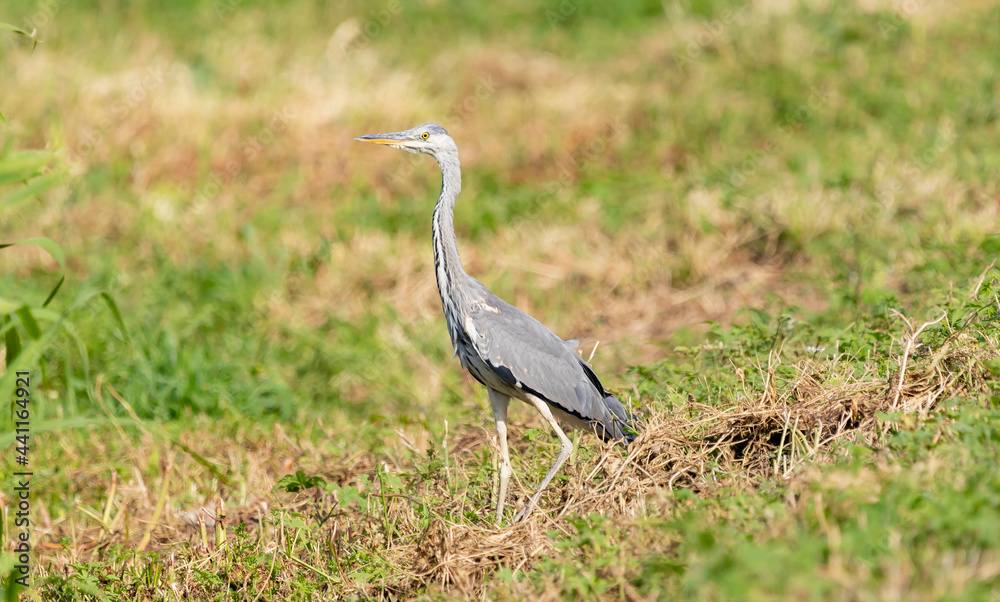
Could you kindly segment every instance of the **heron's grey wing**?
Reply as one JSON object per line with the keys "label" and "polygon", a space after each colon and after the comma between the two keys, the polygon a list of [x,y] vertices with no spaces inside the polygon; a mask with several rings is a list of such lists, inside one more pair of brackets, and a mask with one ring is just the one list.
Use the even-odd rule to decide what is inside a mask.
{"label": "heron's grey wing", "polygon": [[579,339],[574,338],[572,339],[564,339],[563,342],[571,351],[575,351],[578,347],[580,343]]}
{"label": "heron's grey wing", "polygon": [[589,423],[599,423],[612,438],[623,438],[621,425],[628,422],[627,414],[619,402],[605,390],[589,366],[561,339],[545,326],[524,312],[491,295],[486,302],[474,304],[468,314],[466,329],[478,354],[500,378],[510,385],[535,395],[569,414]]}

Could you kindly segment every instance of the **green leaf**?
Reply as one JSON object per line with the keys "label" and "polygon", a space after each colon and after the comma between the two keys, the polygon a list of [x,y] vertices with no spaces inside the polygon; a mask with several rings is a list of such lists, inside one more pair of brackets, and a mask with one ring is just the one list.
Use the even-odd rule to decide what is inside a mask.
{"label": "green leaf", "polygon": [[201,455],[196,452],[178,439],[172,438],[171,442],[182,449],[186,453],[192,457],[196,462],[205,468],[217,479],[227,486],[232,486],[232,482],[230,478],[225,475],[214,465]]}
{"label": "green leaf", "polygon": [[364,508],[366,499],[365,495],[359,491],[357,487],[346,485],[341,487],[333,484],[326,487],[328,493],[335,494],[339,504],[342,508],[347,509],[356,503],[359,508]]}
{"label": "green leaf", "polygon": [[0,159],[0,186],[24,181],[40,175],[42,170],[56,159],[52,152],[46,151],[28,150],[30,151],[20,151],[4,155]]}
{"label": "green leaf", "polygon": [[52,300],[58,292],[65,281],[65,275],[62,275],[59,280],[55,286],[49,294],[46,299],[43,303],[42,308],[47,307]]}
{"label": "green leaf", "polygon": [[[58,321],[61,317],[59,313],[51,310],[39,307],[33,307],[31,312],[36,321],[47,322],[51,323]],[[0,298],[0,314],[14,314],[25,304],[16,303],[8,299]],[[0,327],[0,333],[4,329]]]}
{"label": "green leaf", "polygon": [[995,378],[1000,379],[1000,358],[995,358],[988,360],[984,361],[983,364],[987,371]]}
{"label": "green leaf", "polygon": [[119,326],[127,343],[131,343],[127,327],[124,322],[118,305],[110,294],[102,291],[100,294],[105,303],[108,307]]}
{"label": "green leaf", "polygon": [[318,486],[326,488],[326,481],[322,477],[316,476],[307,476],[302,470],[298,470],[294,475],[286,475],[281,478],[272,489],[272,491],[283,490],[292,493]]}
{"label": "green leaf", "polygon": [[3,315],[15,313],[19,307],[24,304],[19,303],[0,297],[0,315]]}
{"label": "green leaf", "polygon": [[1000,235],[992,235],[987,237],[980,243],[980,247],[987,255],[994,256],[1000,255]]}
{"label": "green leaf", "polygon": [[4,29],[15,33],[21,35],[30,37],[31,34],[24,30],[14,25],[4,22],[0,22],[0,29]]}
{"label": "green leaf", "polygon": [[10,209],[20,204],[57,185],[66,177],[65,172],[59,172],[47,174],[33,179],[24,186],[0,198],[0,210],[6,209]]}
{"label": "green leaf", "polygon": [[302,516],[294,513],[285,514],[284,521],[286,528],[295,529],[307,529],[312,528],[300,517]]}
{"label": "green leaf", "polygon": [[[97,426],[104,426],[116,424],[120,426],[148,426],[150,425],[138,422],[130,418],[122,419],[113,419],[102,417],[76,417],[32,423],[31,428],[33,436],[45,432],[58,432],[76,429],[85,429]],[[15,430],[9,430],[0,434],[0,447],[7,448],[15,442],[16,434]]]}
{"label": "green leaf", "polygon": [[14,33],[18,35],[29,39],[33,41],[33,49],[37,46],[38,42],[35,32],[28,32],[14,25],[4,22],[0,22],[0,28]]}
{"label": "green leaf", "polygon": [[[14,328],[9,328],[5,333],[6,363],[9,368],[21,352],[21,346],[19,336]],[[0,316],[0,324],[6,324],[12,320],[9,314]]]}
{"label": "green leaf", "polygon": [[12,362],[8,357],[6,370],[0,377],[0,399],[10,399],[14,389],[16,374],[18,370],[26,370],[35,364],[41,356],[42,352],[50,345],[55,335],[59,330],[59,326],[63,317],[62,315],[59,320],[44,332],[38,339],[31,342],[28,346],[23,348]]}
{"label": "green leaf", "polygon": [[37,322],[32,314],[31,310],[26,306],[22,306],[16,312],[29,336],[36,341],[42,334]]}
{"label": "green leaf", "polygon": [[[14,320],[10,311],[4,311],[0,309],[0,335],[4,336],[8,350],[7,361],[8,363],[12,362],[21,349],[20,338],[16,332],[18,322]],[[42,320],[54,322],[59,320],[59,314],[43,309],[37,309],[31,312],[30,316],[38,320]],[[15,306],[14,312],[19,312],[23,309],[0,298],[0,308],[6,307]],[[36,333],[40,336],[41,331],[36,322],[33,327],[38,329]],[[65,321],[63,323],[64,327],[70,323]]]}
{"label": "green leaf", "polygon": [[41,247],[49,253],[59,264],[62,270],[65,272],[66,263],[65,254],[60,245],[50,238],[44,237],[33,237],[35,238],[26,239],[10,243],[0,244],[0,249],[15,246],[20,246],[33,245]]}
{"label": "green leaf", "polygon": [[[61,277],[47,297],[42,307],[46,307],[51,301],[60,289],[65,279],[66,265],[65,253],[60,245],[51,239],[46,237],[37,237],[9,243],[0,244],[0,249],[15,246],[35,245],[41,247],[46,251],[56,260],[60,267],[61,271]],[[2,305],[0,311],[3,311]]]}

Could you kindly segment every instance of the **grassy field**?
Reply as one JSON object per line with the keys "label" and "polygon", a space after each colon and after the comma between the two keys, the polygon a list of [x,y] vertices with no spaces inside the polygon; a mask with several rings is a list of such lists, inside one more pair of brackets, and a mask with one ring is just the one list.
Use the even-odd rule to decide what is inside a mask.
{"label": "grassy field", "polygon": [[[481,3],[395,0],[363,4],[242,0],[15,2],[0,7],[0,20],[32,36],[0,28],[0,246],[0,270],[0,398],[13,401],[5,414],[0,572],[8,601],[17,594],[16,371],[30,371],[31,586],[21,594],[28,600],[151,600],[490,599],[1000,600],[1000,187],[1000,7],[988,2],[645,0]],[[643,418],[644,434],[626,450],[586,435],[529,520],[510,529],[494,526],[495,432],[484,390],[453,359],[433,275],[429,221],[440,178],[431,159],[354,143],[356,135],[405,129],[425,121],[443,123],[460,146],[465,181],[455,214],[460,248],[468,272],[566,338],[577,337],[596,371]],[[526,405],[512,409],[512,517],[558,451],[558,442]]]}

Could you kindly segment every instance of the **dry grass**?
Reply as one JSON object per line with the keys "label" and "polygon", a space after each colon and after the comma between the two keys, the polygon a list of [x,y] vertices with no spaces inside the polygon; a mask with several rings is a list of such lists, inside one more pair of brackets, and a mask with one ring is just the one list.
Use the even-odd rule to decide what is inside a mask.
{"label": "dry grass", "polygon": [[[444,443],[430,441],[423,427],[399,429],[381,452],[332,450],[329,442],[349,440],[344,433],[330,432],[321,422],[292,438],[279,424],[233,433],[199,420],[197,437],[181,433],[172,445],[155,432],[109,434],[103,428],[82,441],[55,435],[43,449],[61,445],[63,457],[111,455],[118,445],[129,459],[131,477],[107,479],[107,467],[69,468],[65,475],[86,513],[54,519],[41,507],[40,545],[45,572],[73,573],[72,564],[100,559],[115,545],[164,552],[160,562],[175,575],[167,582],[177,595],[198,597],[204,585],[191,569],[225,566],[230,552],[216,549],[214,533],[217,499],[198,495],[221,488],[228,510],[227,525],[246,524],[245,545],[262,553],[275,552],[280,561],[268,569],[279,583],[297,570],[323,567],[327,553],[336,556],[342,574],[328,577],[333,591],[408,597],[428,588],[479,597],[497,570],[527,571],[553,552],[552,532],[572,533],[568,517],[601,514],[624,526],[664,512],[663,492],[682,488],[705,497],[722,490],[752,489],[771,481],[801,484],[816,476],[811,467],[839,455],[843,441],[879,448],[887,433],[928,415],[940,399],[980,394],[989,381],[982,362],[999,356],[996,345],[980,345],[967,332],[957,332],[937,350],[918,344],[919,328],[901,336],[893,352],[901,369],[888,374],[856,373],[848,361],[803,359],[795,362],[793,379],[775,379],[779,350],[759,370],[765,384],[761,391],[742,390],[721,406],[689,401],[669,411],[658,405],[646,418],[641,436],[626,450],[585,435],[577,439],[583,448],[544,495],[540,508],[524,523],[502,528],[491,525],[492,500],[479,454],[494,451],[490,428],[461,427],[448,436],[444,468],[420,479],[420,461]],[[359,506],[314,488],[299,494],[271,493],[275,477],[299,469],[345,487],[355,487],[364,500]],[[529,439],[514,437],[512,457],[528,466],[516,472],[511,503],[518,507],[528,496],[539,465],[547,462]],[[380,581],[357,581],[358,556],[391,568]],[[380,475],[402,475],[410,481],[404,493],[380,486]],[[205,462],[233,480],[224,485],[205,473]],[[206,520],[208,537],[199,534],[199,515]],[[137,594],[163,590],[135,584]],[[899,422],[886,420],[891,411],[901,412]],[[516,424],[513,433],[523,433],[531,424]]]}
{"label": "dry grass", "polygon": [[[878,448],[885,434],[899,426],[886,420],[883,413],[894,410],[926,416],[938,399],[980,393],[959,382],[985,383],[990,378],[986,373],[964,374],[961,369],[945,377],[939,367],[922,366],[897,380],[855,379],[836,386],[822,386],[821,380],[837,376],[807,360],[797,367],[798,377],[778,390],[771,385],[763,394],[750,396],[725,409],[692,402],[672,413],[651,415],[642,434],[628,449],[627,457],[609,444],[589,462],[575,467],[570,478],[547,495],[558,500],[525,523],[503,531],[462,524],[435,522],[416,543],[399,553],[416,574],[416,587],[437,584],[458,588],[464,595],[477,596],[491,573],[502,566],[518,570],[548,552],[553,544],[545,532],[568,529],[562,517],[598,513],[625,522],[657,511],[648,505],[659,491],[686,488],[708,494],[724,487],[753,488],[770,479],[789,480],[803,464],[828,460],[841,439]],[[935,356],[935,365],[975,366],[966,348]],[[979,350],[979,360],[997,356],[997,349]]]}
{"label": "dry grass", "polygon": [[[42,570],[53,577],[92,568],[139,599],[207,598],[217,577],[244,596],[282,599],[305,574],[328,593],[407,597],[423,593],[499,597],[559,592],[558,584],[502,591],[505,571],[523,575],[554,555],[583,555],[560,548],[581,517],[608,516],[643,545],[659,533],[636,526],[670,512],[678,489],[705,500],[725,490],[750,491],[779,482],[793,499],[850,443],[878,447],[889,432],[933,416],[940,400],[982,392],[982,361],[997,356],[997,341],[958,334],[936,350],[921,345],[920,325],[909,325],[877,362],[774,353],[760,364],[733,365],[745,386],[706,400],[667,387],[645,400],[645,432],[627,451],[579,436],[580,449],[527,523],[504,529],[491,525],[492,427],[486,413],[441,437],[422,408],[482,391],[455,376],[426,341],[445,341],[429,246],[429,215],[438,180],[430,159],[355,146],[353,136],[437,120],[457,137],[467,178],[457,222],[465,267],[502,296],[589,349],[601,340],[595,364],[610,385],[627,366],[660,360],[671,334],[730,321],[742,308],[795,306],[811,314],[854,294],[832,321],[869,310],[866,290],[920,307],[928,287],[963,278],[1000,216],[996,185],[988,179],[991,145],[974,137],[994,126],[944,93],[882,91],[864,82],[942,74],[934,49],[951,49],[978,90],[995,84],[974,71],[985,64],[950,23],[971,19],[971,1],[945,7],[921,3],[897,52],[853,40],[891,2],[871,1],[830,20],[843,35],[822,30],[795,2],[754,3],[703,48],[705,58],[681,70],[676,60],[710,23],[689,14],[650,24],[606,56],[577,56],[516,38],[461,38],[424,60],[409,59],[385,43],[344,54],[360,30],[355,19],[326,31],[309,23],[325,9],[234,12],[196,51],[143,22],[128,22],[111,53],[101,44],[57,38],[97,17],[64,13],[35,52],[13,45],[5,56],[5,86],[34,92],[3,100],[16,146],[65,148],[76,178],[72,186],[0,224],[0,239],[47,235],[59,240],[71,258],[69,287],[86,282],[112,288],[126,312],[167,291],[157,269],[306,262],[328,244],[313,273],[275,268],[245,308],[265,347],[289,343],[288,331],[324,333],[329,324],[381,320],[360,356],[375,367],[373,376],[350,370],[310,382],[332,405],[300,411],[293,426],[245,420],[237,399],[211,419],[183,407],[176,423],[122,422],[128,402],[100,383],[101,425],[38,433],[39,465],[60,468],[41,480],[36,506]],[[812,122],[797,124],[736,194],[719,182],[778,133],[782,105],[803,102],[809,85],[827,83],[831,94]],[[513,506],[522,504],[550,457],[548,433],[534,443],[534,418],[515,424]],[[355,423],[343,408],[401,397],[411,404],[398,420]],[[5,250],[0,268],[21,279],[47,264],[36,251]],[[292,494],[272,491],[278,478],[300,470],[336,486]],[[996,557],[952,559],[967,580],[989,578]],[[883,597],[905,597],[907,578],[926,564],[899,562]],[[168,322],[184,343],[204,344],[179,316],[156,313],[150,330]],[[219,549],[212,533],[219,499],[225,499],[230,543]],[[536,203],[497,225],[481,217],[504,220],[524,190]],[[332,339],[295,347],[321,356],[344,342]],[[53,419],[63,419],[61,383],[51,388]],[[296,373],[295,357],[287,366],[253,366],[250,371]],[[878,114],[913,116],[899,131]],[[848,569],[824,567],[848,586]],[[651,543],[667,556],[677,541]],[[877,469],[839,477],[864,481]],[[378,378],[407,380],[392,391]],[[397,372],[384,375],[376,361],[387,360]],[[304,32],[291,39],[272,30]],[[379,483],[390,475],[405,486]]]}

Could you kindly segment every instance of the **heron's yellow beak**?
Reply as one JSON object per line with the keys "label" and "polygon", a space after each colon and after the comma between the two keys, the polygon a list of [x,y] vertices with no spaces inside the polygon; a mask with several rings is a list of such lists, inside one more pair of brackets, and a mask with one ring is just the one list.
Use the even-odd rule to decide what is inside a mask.
{"label": "heron's yellow beak", "polygon": [[365,142],[383,145],[388,145],[400,147],[405,147],[410,145],[414,140],[408,135],[402,132],[395,133],[375,134],[356,137],[355,140]]}
{"label": "heron's yellow beak", "polygon": [[385,138],[374,138],[360,137],[356,137],[355,140],[371,143],[384,145],[389,144],[399,144],[399,141]]}

